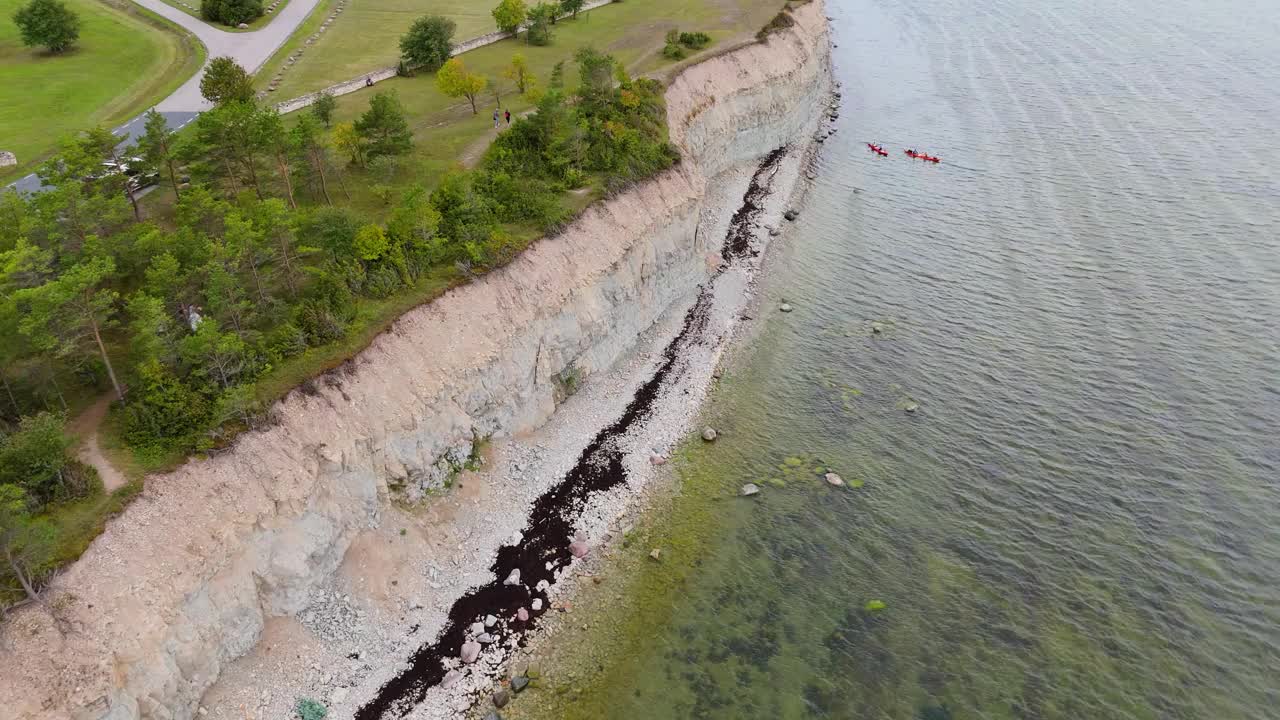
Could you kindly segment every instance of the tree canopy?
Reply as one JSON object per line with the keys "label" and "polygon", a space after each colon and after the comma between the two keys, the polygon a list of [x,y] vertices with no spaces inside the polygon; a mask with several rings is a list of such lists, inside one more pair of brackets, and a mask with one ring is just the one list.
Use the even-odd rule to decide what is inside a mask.
{"label": "tree canopy", "polygon": [[396,91],[378,92],[371,99],[369,108],[353,125],[365,144],[364,154],[369,160],[382,156],[405,154],[411,147],[413,138]]}
{"label": "tree canopy", "polygon": [[201,79],[200,88],[202,96],[207,100],[217,105],[233,102],[251,102],[254,98],[252,79],[246,71],[230,57],[222,56],[213,59]]}
{"label": "tree canopy", "polygon": [[491,11],[499,30],[506,32],[515,32],[524,22],[528,13],[528,9],[524,0],[503,0]]}
{"label": "tree canopy", "polygon": [[29,47],[43,46],[53,53],[61,53],[70,48],[79,37],[81,24],[80,17],[59,0],[32,0],[28,4],[19,8],[12,17],[18,27],[24,44]]}
{"label": "tree canopy", "polygon": [[450,57],[452,50],[452,39],[456,26],[453,20],[437,15],[419,17],[401,38],[400,43],[401,54],[405,63],[411,67],[419,67],[428,71],[433,71],[442,66]]}
{"label": "tree canopy", "polygon": [[436,83],[439,90],[447,96],[456,98],[465,96],[470,103],[474,115],[478,111],[476,100],[479,94],[484,91],[487,84],[486,79],[481,75],[469,72],[461,58],[452,58],[437,72]]}

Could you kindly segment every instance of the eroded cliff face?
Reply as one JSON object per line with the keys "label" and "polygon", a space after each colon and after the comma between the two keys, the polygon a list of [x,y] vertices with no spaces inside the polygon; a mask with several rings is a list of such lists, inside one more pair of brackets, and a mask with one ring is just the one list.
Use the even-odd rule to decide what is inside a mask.
{"label": "eroded cliff face", "polygon": [[415,495],[434,485],[470,453],[474,438],[513,435],[538,426],[552,414],[567,382],[583,382],[627,353],[640,333],[708,278],[718,262],[721,238],[699,227],[718,175],[785,145],[807,141],[824,109],[829,75],[826,29],[820,1],[795,9],[796,24],[762,43],[746,45],[684,70],[666,93],[671,133],[684,158],[679,167],[592,208],[559,236],[540,241],[509,266],[408,313],[352,362],[292,393],[275,407],[272,427],[244,436],[231,450],[148,481],[147,489],[54,585],[57,622],[44,609],[26,609],[6,623],[0,655],[0,718],[191,718],[201,696],[228,663],[254,647],[267,617],[304,610],[312,588],[333,574],[357,533],[377,523],[392,493]]}

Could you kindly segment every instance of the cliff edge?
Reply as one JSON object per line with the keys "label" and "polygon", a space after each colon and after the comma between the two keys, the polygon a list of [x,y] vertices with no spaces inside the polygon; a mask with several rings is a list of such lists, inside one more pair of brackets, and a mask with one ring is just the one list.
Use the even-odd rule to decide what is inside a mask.
{"label": "cliff edge", "polygon": [[272,409],[273,425],[244,435],[230,450],[149,479],[144,492],[52,586],[49,607],[24,607],[0,628],[0,718],[193,718],[203,695],[229,664],[255,647],[269,618],[301,614],[363,530],[380,525],[394,498],[417,499],[441,486],[471,454],[478,438],[505,438],[537,428],[551,416],[567,389],[624,358],[644,331],[687,298],[717,270],[725,213],[706,206],[722,199],[717,180],[790,143],[807,142],[825,110],[829,78],[828,40],[821,1],[794,7],[794,25],[683,70],[666,91],[671,138],[683,155],[679,166],[589,209],[563,233],[537,242],[510,265],[404,315],[354,360],[292,392]]}

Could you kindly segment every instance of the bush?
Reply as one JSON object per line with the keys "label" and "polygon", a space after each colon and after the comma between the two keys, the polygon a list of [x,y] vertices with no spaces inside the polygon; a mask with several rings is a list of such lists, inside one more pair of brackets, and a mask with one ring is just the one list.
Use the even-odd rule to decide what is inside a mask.
{"label": "bush", "polygon": [[287,321],[272,330],[266,338],[264,351],[268,358],[275,362],[298,355],[305,351],[308,346],[306,333],[292,321]]}
{"label": "bush", "polygon": [[691,33],[683,32],[678,35],[678,42],[688,48],[697,50],[707,47],[711,42],[711,37],[707,34],[703,32],[695,32]]}
{"label": "bush", "polygon": [[785,9],[780,12],[767,24],[759,31],[756,36],[758,40],[764,40],[773,32],[790,27],[794,26],[795,22],[794,18]]}
{"label": "bush", "polygon": [[248,23],[260,17],[264,14],[263,0],[202,0],[201,7],[201,14],[204,19],[234,27],[241,23]]}
{"label": "bush", "polygon": [[67,468],[72,440],[64,432],[65,416],[42,411],[36,415],[22,418],[18,429],[0,442],[0,483],[20,486],[32,502],[39,508],[53,501],[75,496],[75,484],[68,481]]}
{"label": "bush", "polygon": [[399,290],[402,285],[401,279],[395,268],[387,263],[377,263],[367,270],[363,293],[371,298],[385,298]]}
{"label": "bush", "polygon": [[138,367],[138,380],[131,394],[131,400],[124,410],[124,429],[126,439],[131,446],[139,448],[154,448],[163,450],[189,447],[192,440],[207,422],[208,404],[204,397],[183,383],[158,361],[151,360]]}
{"label": "bush", "polygon": [[308,698],[299,698],[295,707],[295,712],[301,720],[324,720],[327,715],[327,709],[325,705],[315,700]]}
{"label": "bush", "polygon": [[663,53],[664,57],[675,60],[679,60],[686,57],[685,49],[680,45],[676,43],[669,43],[664,46]]}

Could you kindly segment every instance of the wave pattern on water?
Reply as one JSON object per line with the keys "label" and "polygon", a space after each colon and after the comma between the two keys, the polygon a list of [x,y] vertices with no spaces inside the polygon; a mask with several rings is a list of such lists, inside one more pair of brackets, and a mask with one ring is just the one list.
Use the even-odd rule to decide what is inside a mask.
{"label": "wave pattern on water", "polygon": [[[825,145],[819,180],[772,286],[798,309],[768,326],[748,363],[712,407],[726,439],[698,452],[694,476],[715,470],[727,488],[787,472],[788,456],[867,481],[862,489],[833,497],[818,483],[782,474],[747,514],[726,516],[724,536],[677,605],[676,621],[640,650],[630,680],[602,690],[622,717],[671,718],[1276,718],[1280,635],[1280,333],[1280,5],[1237,0],[1219,4],[1184,0],[847,0],[831,3],[847,107],[839,135]],[[943,165],[912,163],[897,153],[906,146],[942,155]],[[864,152],[863,141],[883,142],[895,153],[884,160]],[[871,321],[888,324],[886,334],[866,331]]]}

